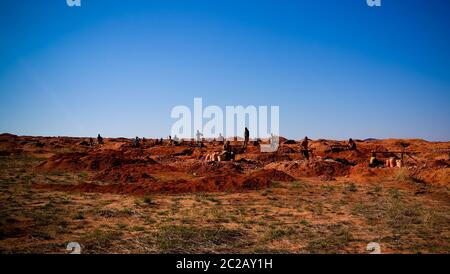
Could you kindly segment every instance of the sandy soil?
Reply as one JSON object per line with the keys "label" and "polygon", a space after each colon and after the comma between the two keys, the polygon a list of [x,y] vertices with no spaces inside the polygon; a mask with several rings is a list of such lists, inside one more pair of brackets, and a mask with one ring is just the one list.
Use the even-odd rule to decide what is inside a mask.
{"label": "sandy soil", "polygon": [[[374,241],[380,243],[383,253],[450,253],[450,159],[450,142],[429,142],[422,140],[357,140],[357,151],[341,149],[345,142],[326,140],[312,140],[313,157],[308,161],[301,156],[299,142],[288,141],[275,153],[260,153],[258,147],[252,144],[246,150],[242,150],[242,143],[231,143],[236,154],[236,161],[207,163],[203,160],[208,153],[221,151],[220,143],[207,143],[201,148],[187,142],[176,146],[167,142],[156,145],[154,140],[147,140],[138,148],[133,148],[129,139],[106,139],[104,145],[87,146],[88,138],[52,137],[26,137],[3,134],[0,138],[0,253],[65,253],[67,242],[80,242],[83,253],[366,253],[367,244]],[[403,151],[413,152],[412,157],[405,156],[402,168],[368,167],[370,152]],[[394,154],[379,154],[379,159],[383,161]]]}

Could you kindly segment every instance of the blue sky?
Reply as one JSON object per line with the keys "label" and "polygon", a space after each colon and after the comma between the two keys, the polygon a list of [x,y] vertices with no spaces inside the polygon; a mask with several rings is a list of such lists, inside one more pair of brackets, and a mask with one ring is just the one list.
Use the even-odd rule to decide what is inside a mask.
{"label": "blue sky", "polygon": [[450,140],[450,16],[450,0],[382,0],[381,8],[369,8],[364,0],[267,1],[263,0],[154,0],[82,0],[82,7],[68,7],[65,0],[4,0],[0,7],[0,131],[24,135],[49,135],[94,136],[99,132],[106,136],[167,136],[174,121],[169,114],[175,105],[193,106],[193,97],[202,97],[204,105],[280,105],[280,134],[292,138],[300,138],[307,135],[311,138],[421,138],[445,141]]}

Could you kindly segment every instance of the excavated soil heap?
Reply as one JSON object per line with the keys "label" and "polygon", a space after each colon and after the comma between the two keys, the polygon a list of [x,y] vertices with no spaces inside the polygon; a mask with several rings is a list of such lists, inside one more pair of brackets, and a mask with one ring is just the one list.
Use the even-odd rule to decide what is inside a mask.
{"label": "excavated soil heap", "polygon": [[169,193],[173,194],[180,193],[198,192],[239,191],[265,188],[270,186],[274,181],[287,182],[294,181],[295,179],[283,172],[276,170],[268,170],[264,169],[247,174],[235,175],[216,175],[197,178],[190,180],[181,179],[162,182],[154,178],[151,182],[123,183],[102,185],[91,183],[84,183],[76,185],[57,185],[53,184],[39,185],[34,186],[38,188],[67,191],[92,192],[143,195],[151,193]]}
{"label": "excavated soil heap", "polygon": [[272,153],[264,153],[250,154],[246,154],[242,156],[248,159],[260,162],[266,164],[270,163],[284,161],[288,161],[292,158],[287,155],[276,152]]}
{"label": "excavated soil heap", "polygon": [[380,168],[376,167],[376,168],[369,167],[368,163],[360,163],[351,168],[350,173],[350,178],[355,181],[360,182],[367,182],[380,181],[380,179],[394,179],[399,170],[394,168]]}
{"label": "excavated soil heap", "polygon": [[439,159],[441,160],[435,160],[427,162],[424,164],[410,169],[409,175],[416,180],[435,184],[442,185],[450,185],[450,160],[445,160]]}
{"label": "excavated soil heap", "polygon": [[235,162],[208,162],[200,161],[192,159],[186,159],[188,160],[178,161],[169,165],[175,167],[180,170],[184,170],[186,172],[190,174],[194,174],[197,176],[217,175],[228,174],[235,174],[237,175],[243,173],[243,168],[239,163]]}
{"label": "excavated soil heap", "polygon": [[265,168],[270,169],[274,169],[282,171],[294,177],[312,177],[327,176],[332,177],[348,175],[350,170],[349,166],[339,162],[332,160],[313,160],[309,161],[301,160],[299,161],[289,161],[277,162],[266,165]]}
{"label": "excavated soil heap", "polygon": [[[159,162],[150,157],[145,150],[134,149],[121,146],[120,150],[106,149],[96,149],[86,152],[65,153],[54,155],[36,167],[37,171],[45,172],[54,171],[76,172],[85,171],[92,173],[90,179],[103,184],[89,183],[84,183],[76,185],[56,185],[52,184],[46,186],[38,185],[36,186],[58,190],[64,190],[134,194],[142,194],[156,192],[174,193],[193,192],[226,191],[237,191],[249,189],[257,189],[267,187],[274,181],[291,181],[295,179],[282,171],[266,169],[257,170],[251,169],[255,164],[250,161],[244,160],[233,162],[206,162],[196,159],[187,159],[183,156],[171,156],[169,152],[165,155],[172,157],[170,161]],[[176,154],[186,149],[181,147],[177,149],[167,147],[170,152]],[[164,154],[163,146],[158,151]]]}
{"label": "excavated soil heap", "polygon": [[85,152],[81,152],[58,154],[51,157],[37,167],[37,170],[44,171],[69,171],[73,172],[86,171],[101,171],[110,168],[119,167],[125,165],[154,164],[157,162],[148,157],[143,157],[138,151],[138,155],[132,151],[108,150],[95,150],[97,151]]}
{"label": "excavated soil heap", "polygon": [[[133,148],[131,139],[121,138],[105,138],[103,145],[88,146],[90,138],[17,136],[3,133],[0,137],[0,156],[29,155],[47,159],[34,169],[38,172],[87,172],[88,176],[84,184],[70,185],[57,185],[37,186],[55,189],[71,189],[79,191],[125,193],[141,194],[155,192],[173,193],[211,191],[236,191],[267,187],[274,181],[288,181],[303,177],[316,177],[328,179],[344,176],[356,181],[410,180],[416,182],[444,185],[450,185],[450,142],[430,142],[412,139],[398,140],[394,139],[380,140],[355,140],[358,150],[348,150],[345,146],[347,141],[319,140],[310,142],[310,146],[313,151],[310,161],[306,161],[300,152],[299,141],[282,143],[277,152],[271,153],[261,153],[258,146],[251,142],[248,148],[244,149],[241,142],[232,142],[232,148],[236,154],[236,162],[205,162],[205,156],[213,152],[222,152],[222,145],[217,142],[198,147],[192,142],[185,142],[179,145],[172,145],[166,140],[161,144],[148,138],[139,148]],[[397,151],[397,153],[378,153],[377,158],[382,162],[392,156],[401,156],[398,152],[404,150],[412,153],[404,156],[404,168],[368,168],[368,162],[372,151],[382,152]]]}
{"label": "excavated soil heap", "polygon": [[351,173],[350,177],[354,180],[363,182],[378,181],[381,179],[406,180],[437,185],[450,185],[450,160],[432,160],[423,163],[422,165],[399,168],[389,168],[379,167],[373,168],[369,167],[367,163],[361,163],[351,168]]}

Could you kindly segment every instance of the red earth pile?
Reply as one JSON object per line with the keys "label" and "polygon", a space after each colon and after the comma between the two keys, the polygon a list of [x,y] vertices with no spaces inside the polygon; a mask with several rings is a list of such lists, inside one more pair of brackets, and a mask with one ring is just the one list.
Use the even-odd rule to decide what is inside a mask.
{"label": "red earth pile", "polygon": [[[76,173],[83,172],[89,174],[83,182],[76,182],[72,185],[41,184],[36,187],[78,191],[141,194],[157,192],[174,193],[220,191],[239,191],[268,187],[275,181],[289,182],[306,177],[317,177],[329,179],[343,177],[356,181],[380,181],[389,178],[404,178],[423,183],[445,185],[450,184],[450,142],[430,142],[412,139],[404,140],[389,139],[385,140],[355,140],[358,150],[347,150],[345,141],[319,140],[310,142],[312,153],[310,161],[304,159],[300,152],[299,141],[282,139],[281,145],[276,153],[261,153],[257,145],[252,142],[246,150],[242,148],[242,142],[232,142],[231,145],[236,154],[236,162],[205,162],[205,156],[209,153],[222,151],[222,145],[217,142],[211,143],[206,142],[203,147],[196,146],[194,142],[187,142],[177,145],[170,144],[169,140],[164,140],[162,144],[153,140],[147,140],[138,148],[132,148],[132,140],[123,138],[105,139],[105,144],[101,145],[89,146],[89,138],[16,136],[9,134],[0,134],[0,157],[21,156],[45,158],[34,170],[43,173],[61,172]],[[415,152],[404,159],[404,168],[368,168],[368,161],[372,151],[401,151]],[[379,154],[380,162],[391,156]]]}

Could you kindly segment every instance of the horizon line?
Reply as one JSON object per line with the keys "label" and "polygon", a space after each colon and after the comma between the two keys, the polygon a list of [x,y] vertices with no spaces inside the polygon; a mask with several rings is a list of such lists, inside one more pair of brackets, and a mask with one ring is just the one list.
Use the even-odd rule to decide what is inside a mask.
{"label": "horizon line", "polygon": [[[419,140],[428,142],[433,143],[446,143],[450,142],[450,140],[429,140],[424,138],[416,137],[401,137],[403,138],[393,137],[378,138],[368,137],[363,139],[361,138],[357,138],[349,137],[356,141],[371,141],[394,140]],[[31,137],[54,138],[97,138],[97,136],[85,136],[63,135],[21,135],[8,132],[0,133],[0,136],[6,135],[10,135],[20,137]],[[105,136],[100,133],[103,138],[110,139],[132,139],[136,137],[150,139],[168,139],[169,136],[162,137],[132,136],[134,137],[120,136]],[[340,139],[318,138],[312,139],[309,137],[307,138],[314,141],[324,140],[341,141],[345,141],[349,139]],[[305,137],[299,139],[293,138],[288,138],[283,135],[278,136],[287,140],[292,140],[296,141],[301,140]],[[180,140],[188,141],[189,140],[195,140],[195,136],[191,138],[180,138]],[[244,137],[235,136],[233,137],[225,137],[225,139],[243,138]],[[211,138],[202,138],[205,140],[212,140],[218,137],[213,137]],[[269,138],[256,138],[261,140],[268,139]],[[251,140],[256,140],[255,137]]]}

